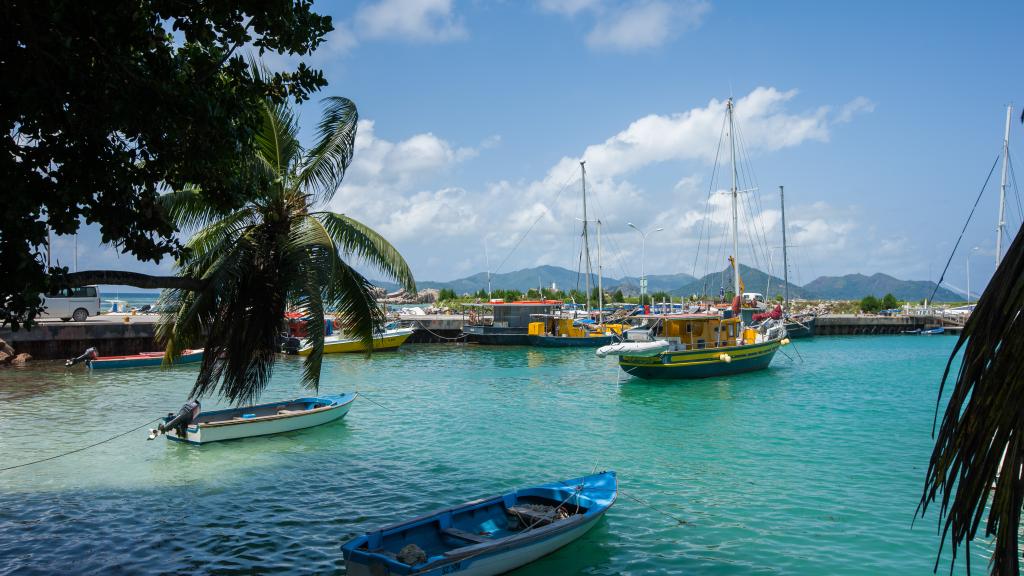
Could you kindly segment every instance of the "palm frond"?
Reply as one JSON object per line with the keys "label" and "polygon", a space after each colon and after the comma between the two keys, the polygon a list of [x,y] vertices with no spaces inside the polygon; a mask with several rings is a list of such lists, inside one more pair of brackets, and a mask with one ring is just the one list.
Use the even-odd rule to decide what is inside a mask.
{"label": "palm frond", "polygon": [[333,239],[342,254],[353,255],[372,266],[389,278],[397,282],[408,292],[415,293],[416,287],[412,272],[401,254],[382,236],[367,226],[348,216],[331,212],[318,212],[314,214]]}
{"label": "palm frond", "polygon": [[157,200],[157,204],[164,209],[170,221],[174,223],[180,230],[189,231],[204,226],[225,215],[208,202],[203,196],[201,190],[198,186],[187,186],[180,190],[174,191],[161,195]]}
{"label": "palm frond", "polygon": [[918,509],[921,516],[940,495],[940,520],[943,544],[949,538],[954,564],[960,546],[974,539],[991,497],[984,536],[996,536],[990,567],[992,575],[1018,575],[1020,550],[1018,540],[1021,512],[1024,505],[1024,396],[1024,344],[1024,235],[1019,233],[976,305],[947,363],[940,389],[940,400],[955,359],[962,350],[962,361],[940,425],[927,473],[925,486]]}
{"label": "palm frond", "polygon": [[266,174],[273,174],[274,177],[267,189],[260,191],[273,197],[279,196],[288,185],[287,181],[293,167],[301,159],[302,149],[298,139],[298,128],[295,115],[291,108],[285,104],[276,104],[265,101],[263,119],[254,137],[257,165],[263,167]]}
{"label": "palm frond", "polygon": [[358,112],[355,104],[351,100],[341,97],[324,98],[325,107],[324,114],[318,126],[318,142],[308,153],[298,179],[298,184],[310,191],[318,202],[328,202],[340,185],[353,157],[358,123]]}

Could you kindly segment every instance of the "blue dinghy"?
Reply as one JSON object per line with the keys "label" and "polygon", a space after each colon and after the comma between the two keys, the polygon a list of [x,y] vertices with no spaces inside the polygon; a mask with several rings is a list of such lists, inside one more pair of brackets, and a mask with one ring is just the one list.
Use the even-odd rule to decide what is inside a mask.
{"label": "blue dinghy", "polygon": [[349,576],[365,576],[386,574],[431,576],[456,573],[475,576],[493,575],[508,572],[555,551],[580,537],[593,527],[614,502],[617,495],[616,473],[609,471],[593,475],[540,485],[474,501],[379,529],[355,538],[342,546]]}

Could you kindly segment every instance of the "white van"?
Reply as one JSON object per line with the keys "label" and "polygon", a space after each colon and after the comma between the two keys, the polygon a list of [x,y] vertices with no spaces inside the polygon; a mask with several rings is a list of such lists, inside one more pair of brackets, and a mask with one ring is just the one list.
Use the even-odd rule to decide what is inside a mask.
{"label": "white van", "polygon": [[44,309],[39,318],[59,318],[65,321],[73,320],[77,322],[85,321],[88,317],[98,315],[100,311],[100,294],[97,286],[86,286],[74,288],[66,288],[55,294],[41,295],[43,302]]}

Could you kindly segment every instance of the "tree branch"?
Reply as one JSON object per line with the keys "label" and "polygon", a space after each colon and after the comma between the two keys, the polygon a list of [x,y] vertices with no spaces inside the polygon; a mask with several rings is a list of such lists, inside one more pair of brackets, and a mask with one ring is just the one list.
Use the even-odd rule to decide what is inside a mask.
{"label": "tree branch", "polygon": [[91,270],[71,273],[65,275],[68,287],[76,287],[97,284],[122,285],[152,289],[177,289],[197,291],[205,288],[206,282],[196,278],[173,276],[156,276],[132,272],[112,270]]}

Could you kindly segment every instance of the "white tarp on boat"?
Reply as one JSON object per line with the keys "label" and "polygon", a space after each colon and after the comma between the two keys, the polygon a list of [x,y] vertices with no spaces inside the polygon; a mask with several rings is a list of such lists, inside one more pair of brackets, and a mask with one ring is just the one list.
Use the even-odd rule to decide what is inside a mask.
{"label": "white tarp on boat", "polygon": [[667,341],[661,340],[657,340],[652,342],[644,342],[628,341],[616,343],[601,347],[596,350],[597,357],[604,357],[609,355],[620,356],[654,356],[670,348],[671,344]]}

